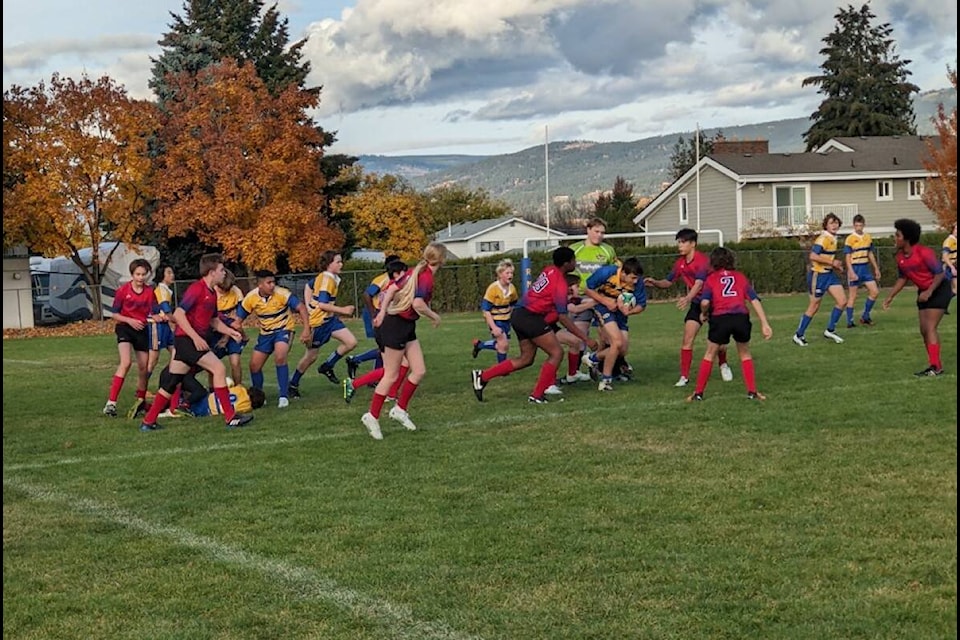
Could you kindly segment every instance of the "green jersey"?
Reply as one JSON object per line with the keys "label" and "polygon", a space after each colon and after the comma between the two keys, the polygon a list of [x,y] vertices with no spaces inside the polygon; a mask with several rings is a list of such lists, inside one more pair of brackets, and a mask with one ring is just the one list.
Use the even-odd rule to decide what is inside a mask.
{"label": "green jersey", "polygon": [[604,266],[610,265],[616,263],[616,251],[611,245],[604,243],[600,245],[588,245],[583,240],[571,245],[577,261],[577,270],[581,279],[581,288],[585,289],[587,280],[595,271]]}

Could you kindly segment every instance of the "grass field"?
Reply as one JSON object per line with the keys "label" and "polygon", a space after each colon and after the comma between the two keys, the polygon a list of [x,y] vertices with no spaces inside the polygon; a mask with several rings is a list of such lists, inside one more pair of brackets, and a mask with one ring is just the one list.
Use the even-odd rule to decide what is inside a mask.
{"label": "grass field", "polygon": [[[957,635],[957,349],[956,314],[940,324],[946,376],[920,379],[911,375],[927,365],[909,290],[871,328],[841,329],[843,346],[820,338],[829,309],[822,310],[808,333],[812,344],[803,350],[789,341],[806,298],[770,297],[764,302],[776,336],[764,343],[756,326],[753,348],[764,403],[747,401],[737,364],[733,383],[722,383],[716,370],[703,403],[683,402],[692,389],[675,389],[682,314],[672,304],[655,304],[632,322],[631,360],[637,379],[602,395],[588,382],[567,387],[564,403],[527,405],[536,367],[490,383],[480,404],[469,388],[469,369],[494,362],[492,352],[470,359],[470,338],[482,335],[480,314],[446,315],[440,328],[419,327],[430,370],[409,411],[421,429],[411,434],[383,415],[384,441],[374,442],[359,423],[371,394],[363,388],[347,406],[338,388],[312,371],[301,385],[304,398],[278,411],[272,361],[266,366],[268,403],[248,429],[227,432],[220,418],[166,420],[164,431],[142,434],[134,421],[100,415],[117,358],[113,336],[3,341],[4,638],[268,639],[273,638],[529,639],[582,638],[943,639]],[[131,404],[135,379],[131,373],[120,398],[122,412]]]}

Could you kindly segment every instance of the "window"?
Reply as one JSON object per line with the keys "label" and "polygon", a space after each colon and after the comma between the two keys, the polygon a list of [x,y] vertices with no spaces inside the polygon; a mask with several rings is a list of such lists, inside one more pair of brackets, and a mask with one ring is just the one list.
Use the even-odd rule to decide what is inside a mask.
{"label": "window", "polygon": [[794,186],[776,186],[774,192],[776,216],[776,223],[778,227],[799,227],[805,225],[808,218],[809,185],[798,185]]}
{"label": "window", "polygon": [[556,241],[540,240],[532,240],[528,242],[528,250],[543,250],[548,249],[557,245]]}
{"label": "window", "polygon": [[679,225],[685,225],[689,224],[689,211],[688,194],[684,193],[679,195],[678,205],[679,203]]}
{"label": "window", "polygon": [[481,253],[496,253],[502,251],[501,245],[502,245],[501,241],[486,241],[478,243],[478,251]]}
{"label": "window", "polygon": [[925,180],[919,179],[912,179],[908,181],[908,200],[917,200],[922,199],[925,187]]}
{"label": "window", "polygon": [[879,201],[893,201],[892,186],[892,182],[888,180],[880,180],[875,184],[877,185],[876,198]]}

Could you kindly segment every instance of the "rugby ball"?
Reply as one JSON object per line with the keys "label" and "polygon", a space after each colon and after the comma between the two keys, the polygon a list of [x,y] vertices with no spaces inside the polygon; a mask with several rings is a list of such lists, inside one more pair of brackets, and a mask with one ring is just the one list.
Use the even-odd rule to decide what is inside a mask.
{"label": "rugby ball", "polygon": [[633,293],[625,291],[620,294],[619,298],[623,304],[627,308],[632,308],[636,303],[635,297]]}

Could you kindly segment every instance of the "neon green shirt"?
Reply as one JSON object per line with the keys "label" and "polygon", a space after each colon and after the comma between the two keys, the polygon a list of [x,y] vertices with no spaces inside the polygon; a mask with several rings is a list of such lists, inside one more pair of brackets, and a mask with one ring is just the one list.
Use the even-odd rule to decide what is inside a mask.
{"label": "neon green shirt", "polygon": [[577,261],[577,270],[581,279],[581,288],[585,289],[587,280],[598,268],[616,263],[616,251],[611,245],[604,243],[600,245],[588,245],[583,240],[571,245]]}

